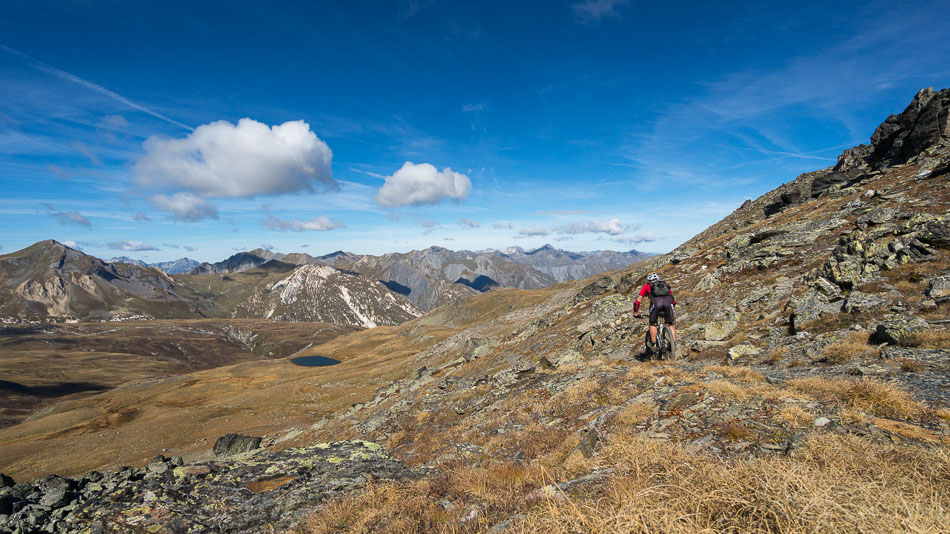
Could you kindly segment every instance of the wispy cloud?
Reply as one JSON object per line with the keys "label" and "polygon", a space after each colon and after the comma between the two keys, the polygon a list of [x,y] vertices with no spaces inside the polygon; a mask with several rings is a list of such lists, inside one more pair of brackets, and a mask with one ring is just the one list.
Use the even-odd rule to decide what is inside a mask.
{"label": "wispy cloud", "polygon": [[477,221],[466,218],[461,218],[457,221],[459,225],[464,228],[475,229],[480,227],[482,225]]}
{"label": "wispy cloud", "polygon": [[53,67],[33,57],[3,45],[0,45],[0,49],[17,56],[23,59],[37,69],[67,80],[89,89],[130,107],[171,124],[192,131],[191,127],[168,117],[145,106],[137,103],[104,87],[81,78],[68,72]]}
{"label": "wispy cloud", "polygon": [[76,211],[59,211],[55,209],[51,203],[43,203],[43,207],[55,218],[60,225],[72,225],[81,226],[91,230],[92,224],[88,218]]}
{"label": "wispy cloud", "polygon": [[151,245],[137,241],[119,241],[117,242],[110,242],[107,246],[111,249],[116,250],[137,252],[148,251],[156,251],[160,249]]}
{"label": "wispy cloud", "polygon": [[579,21],[586,23],[599,21],[604,18],[620,18],[620,12],[617,7],[627,4],[628,0],[587,0],[572,5],[571,7]]}

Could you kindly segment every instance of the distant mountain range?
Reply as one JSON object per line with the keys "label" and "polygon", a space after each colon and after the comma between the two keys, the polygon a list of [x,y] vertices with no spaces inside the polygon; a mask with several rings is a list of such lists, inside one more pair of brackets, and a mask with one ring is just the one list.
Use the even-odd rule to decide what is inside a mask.
{"label": "distant mountain range", "polygon": [[49,239],[0,258],[0,322],[87,320],[112,320],[213,317],[232,318],[265,318],[294,321],[315,321],[367,327],[398,324],[421,314],[405,297],[390,290],[381,282],[326,265],[295,265],[272,260],[240,273],[196,275],[178,274],[171,276],[157,268],[126,262],[109,263]]}
{"label": "distant mountain range", "polygon": [[152,267],[160,269],[168,274],[178,274],[187,273],[199,266],[199,262],[195,260],[185,257],[175,260],[167,261],[163,262],[149,263],[124,256],[110,258],[106,263],[124,263],[148,267]]}

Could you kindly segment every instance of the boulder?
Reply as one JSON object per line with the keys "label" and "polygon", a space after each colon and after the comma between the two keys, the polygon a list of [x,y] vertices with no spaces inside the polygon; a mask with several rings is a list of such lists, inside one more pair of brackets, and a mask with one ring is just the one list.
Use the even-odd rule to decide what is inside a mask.
{"label": "boulder", "polygon": [[950,296],[950,275],[945,275],[943,276],[937,277],[930,280],[928,287],[926,291],[926,296],[934,300]]}
{"label": "boulder", "polygon": [[912,333],[929,329],[931,325],[926,321],[917,317],[902,315],[898,315],[889,318],[877,325],[874,340],[879,343],[887,343],[891,345],[899,345],[903,341]]}
{"label": "boulder", "polygon": [[220,457],[224,457],[236,455],[252,451],[259,448],[262,441],[261,437],[246,436],[230,433],[217,439],[214,445],[213,450],[216,455]]}
{"label": "boulder", "polygon": [[873,310],[882,308],[887,304],[887,300],[881,297],[857,291],[852,291],[845,300],[842,309],[848,313],[860,313],[869,312]]}
{"label": "boulder", "polygon": [[735,329],[738,325],[738,318],[734,316],[728,319],[715,321],[706,322],[704,333],[704,339],[707,341],[721,341],[728,337]]}
{"label": "boulder", "polygon": [[43,480],[39,485],[42,492],[42,496],[39,501],[40,505],[53,509],[59,508],[67,504],[70,497],[70,492],[72,481],[68,479],[54,475]]}
{"label": "boulder", "polygon": [[728,354],[729,361],[734,361],[742,358],[756,355],[760,353],[759,349],[750,343],[742,343],[729,349]]}
{"label": "boulder", "polygon": [[12,487],[15,485],[15,481],[10,477],[4,474],[0,473],[0,488],[8,487]]}

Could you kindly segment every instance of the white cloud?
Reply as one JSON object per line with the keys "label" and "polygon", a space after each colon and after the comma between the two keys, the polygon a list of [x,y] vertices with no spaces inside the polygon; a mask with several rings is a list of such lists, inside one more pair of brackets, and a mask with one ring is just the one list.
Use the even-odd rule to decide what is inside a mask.
{"label": "white cloud", "polygon": [[391,176],[386,177],[384,185],[380,188],[375,198],[378,203],[385,206],[396,207],[411,205],[435,204],[446,199],[452,199],[458,201],[464,200],[471,191],[471,182],[467,176],[447,168],[440,172],[432,164],[422,163],[417,165],[407,161],[402,167]]}
{"label": "white cloud", "polygon": [[140,187],[152,189],[182,189],[202,198],[250,198],[261,195],[283,194],[315,189],[319,186],[334,189],[339,187],[332,175],[331,163],[332,153],[328,146],[311,131],[309,124],[301,120],[270,126],[245,117],[235,125],[223,120],[200,126],[185,138],[178,139],[151,137],[144,143],[146,154],[134,165],[134,183]]}
{"label": "white cloud", "polygon": [[141,222],[147,222],[152,220],[147,215],[142,212],[138,212],[135,216],[133,220]]}
{"label": "white cloud", "polygon": [[592,22],[597,21],[605,17],[619,18],[620,14],[616,8],[627,3],[627,0],[588,0],[571,5],[571,7],[577,17],[583,22]]}
{"label": "white cloud", "polygon": [[549,235],[550,232],[546,229],[542,227],[535,225],[530,225],[520,229],[519,234],[523,236],[544,236]]}
{"label": "white cloud", "polygon": [[605,233],[611,235],[619,235],[631,230],[636,230],[638,226],[631,227],[623,224],[619,218],[614,218],[607,221],[600,221],[592,220],[585,222],[574,221],[565,225],[553,228],[555,231],[562,234]]}
{"label": "white cloud", "polygon": [[492,223],[490,226],[491,229],[497,229],[501,230],[508,229],[513,229],[514,225],[510,222],[495,222],[497,223]]}
{"label": "white cloud", "polygon": [[155,251],[159,250],[158,248],[138,241],[121,241],[117,242],[112,242],[108,243],[108,248],[116,250],[139,252],[144,251]]}
{"label": "white cloud", "polygon": [[459,225],[464,228],[469,228],[471,229],[480,228],[481,224],[477,221],[472,220],[467,218],[461,218],[457,221]]}
{"label": "white cloud", "polygon": [[268,229],[276,231],[293,231],[297,232],[304,231],[328,231],[337,228],[346,227],[342,222],[334,221],[325,216],[317,216],[308,221],[302,221],[294,219],[282,219],[269,214],[260,222]]}
{"label": "white cloud", "polygon": [[171,213],[173,219],[181,221],[194,222],[207,218],[218,219],[217,209],[212,205],[203,199],[198,197],[191,193],[181,192],[170,196],[162,195],[153,195],[150,199],[153,204],[159,209]]}

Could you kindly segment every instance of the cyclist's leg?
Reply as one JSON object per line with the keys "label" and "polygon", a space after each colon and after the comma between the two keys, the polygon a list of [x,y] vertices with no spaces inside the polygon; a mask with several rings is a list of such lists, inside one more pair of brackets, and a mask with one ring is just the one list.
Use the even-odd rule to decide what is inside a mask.
{"label": "cyclist's leg", "polygon": [[649,314],[649,329],[652,342],[655,344],[657,343],[658,315],[659,311],[655,305],[651,297],[651,304]]}

